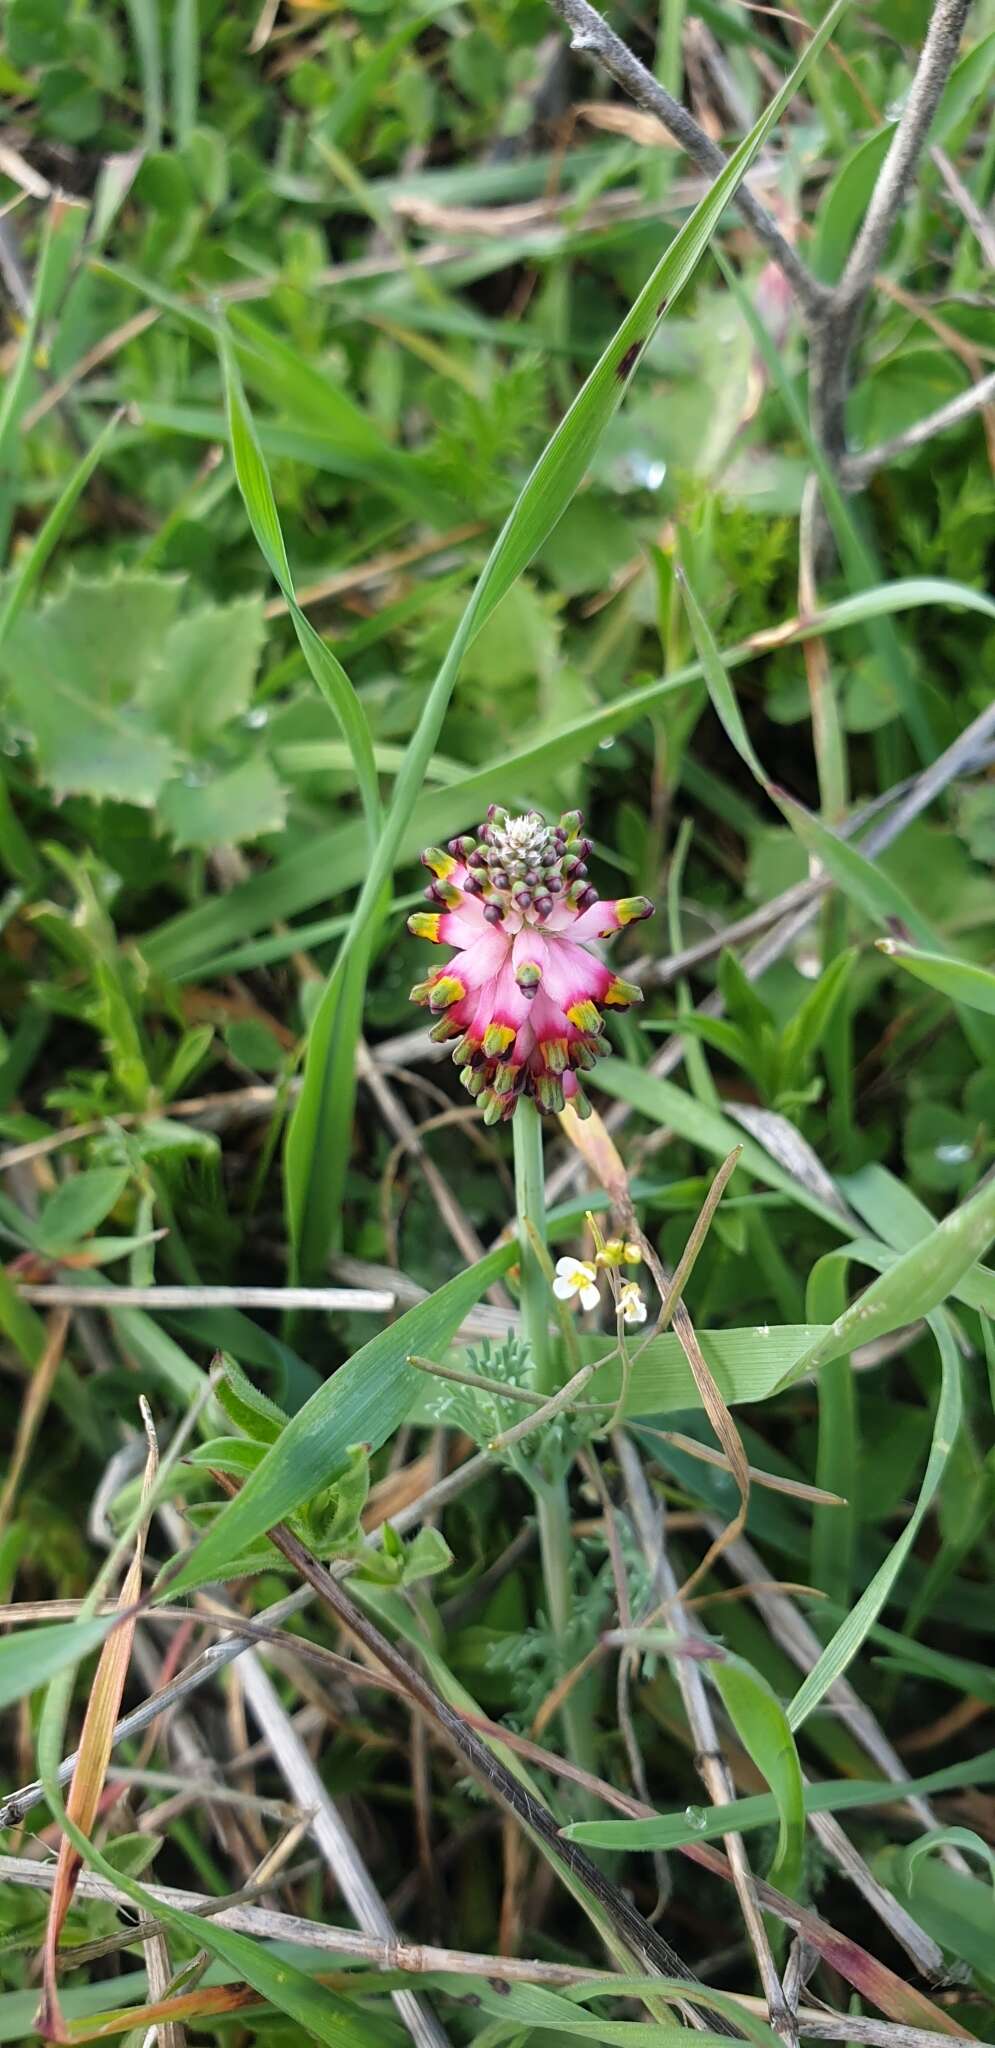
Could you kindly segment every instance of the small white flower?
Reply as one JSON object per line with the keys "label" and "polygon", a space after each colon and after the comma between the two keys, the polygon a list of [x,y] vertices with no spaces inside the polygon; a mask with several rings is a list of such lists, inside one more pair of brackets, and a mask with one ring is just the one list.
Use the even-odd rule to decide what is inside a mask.
{"label": "small white flower", "polygon": [[620,1286],[619,1295],[619,1305],[625,1323],[635,1325],[644,1323],[647,1319],[647,1307],[638,1284],[631,1280],[623,1280]]}
{"label": "small white flower", "polygon": [[598,1305],[600,1298],[595,1265],[569,1256],[559,1258],[556,1265],[556,1276],[553,1283],[553,1292],[559,1300],[568,1301],[579,1295],[581,1307],[585,1310],[593,1309]]}

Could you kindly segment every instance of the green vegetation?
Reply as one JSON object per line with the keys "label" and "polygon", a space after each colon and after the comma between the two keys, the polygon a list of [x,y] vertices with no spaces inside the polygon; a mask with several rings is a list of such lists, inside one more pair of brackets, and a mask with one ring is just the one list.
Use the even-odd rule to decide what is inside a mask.
{"label": "green vegetation", "polygon": [[995,1435],[995,805],[993,0],[892,0],[791,14],[719,0],[598,16],[581,0],[223,7],[218,0],[9,0],[0,18],[0,934],[0,1354],[9,1398],[0,1443],[1,2041],[416,2044],[667,2043],[692,2020],[705,2038],[918,2048],[924,2030],[995,2041],[992,1457]]}

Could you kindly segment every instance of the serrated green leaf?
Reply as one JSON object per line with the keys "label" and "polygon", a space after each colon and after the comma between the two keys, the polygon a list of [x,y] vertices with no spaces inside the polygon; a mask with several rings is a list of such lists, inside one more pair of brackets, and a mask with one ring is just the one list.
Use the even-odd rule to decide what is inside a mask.
{"label": "serrated green leaf", "polygon": [[158,731],[154,717],[137,702],[140,680],[157,666],[166,634],[174,618],[181,586],[177,580],[124,572],[101,579],[71,578],[60,596],[16,618],[0,650],[0,674],[7,682],[16,716],[32,738],[41,772],[57,795],[78,794],[150,806],[156,800],[175,760],[173,740]]}
{"label": "serrated green leaf", "polygon": [[173,622],[164,640],[159,663],[143,677],[138,693],[139,701],[152,713],[160,730],[170,733],[185,753],[195,753],[202,741],[219,732],[248,709],[265,635],[265,621],[261,599],[247,596],[225,605],[204,606]]}
{"label": "serrated green leaf", "polygon": [[167,782],[158,799],[158,815],[177,848],[215,848],[249,842],[263,834],[280,831],[286,820],[286,792],[270,762],[258,753],[221,772],[213,773],[210,768],[194,767]]}

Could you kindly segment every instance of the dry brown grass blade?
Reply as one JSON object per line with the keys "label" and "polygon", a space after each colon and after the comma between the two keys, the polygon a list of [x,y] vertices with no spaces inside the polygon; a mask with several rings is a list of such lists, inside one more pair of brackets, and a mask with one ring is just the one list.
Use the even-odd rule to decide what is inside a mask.
{"label": "dry brown grass blade", "polygon": [[262,2002],[259,1994],[245,1986],[230,1985],[199,1988],[192,1992],[156,2000],[145,2005],[109,2010],[100,2017],[79,2023],[61,2037],[64,2041],[79,2044],[115,2038],[141,2027],[156,2029],[159,2042],[165,2044],[183,2020],[198,2022],[235,2013]]}
{"label": "dry brown grass blade", "polygon": [[[84,1834],[90,1834],[102,1793],[131,1654],[137,1614],[109,1634],[101,1651],[86,1709],[75,1768],[65,1806],[68,1817]],[[36,2028],[44,2038],[62,2043],[72,2040],[59,2006],[56,1972],[57,1949],[64,1920],[71,1903],[81,1865],[80,1854],[64,1835],[59,1850],[43,1955],[43,1997]],[[136,1537],[134,1554],[117,1603],[122,1609],[133,1608],[141,1596],[146,1524],[143,1520]],[[148,1446],[142,1489],[142,1504],[149,1499],[158,1471],[158,1447],[149,1406],[143,1399],[140,1404]]]}

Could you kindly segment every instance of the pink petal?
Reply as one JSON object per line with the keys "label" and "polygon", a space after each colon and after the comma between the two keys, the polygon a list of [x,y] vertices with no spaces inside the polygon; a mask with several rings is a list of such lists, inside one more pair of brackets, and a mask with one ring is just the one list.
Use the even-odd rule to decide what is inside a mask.
{"label": "pink petal", "polygon": [[469,907],[478,908],[473,898],[465,898],[459,910],[443,912],[440,917],[439,930],[439,939],[458,950],[469,949],[480,938],[489,935],[492,929],[481,916],[474,919]]}
{"label": "pink petal", "polygon": [[582,946],[574,943],[571,935],[570,939],[561,936],[549,945],[547,965],[543,985],[544,992],[566,1013],[576,1003],[587,1000],[600,1004],[612,980],[610,970]]}
{"label": "pink petal", "polygon": [[500,973],[511,953],[507,934],[501,928],[488,926],[452,963],[452,969],[468,988],[477,988]]}
{"label": "pink petal", "polygon": [[577,940],[588,940],[606,937],[620,928],[621,921],[618,916],[615,902],[610,900],[599,900],[577,916],[572,926],[570,936]]}

